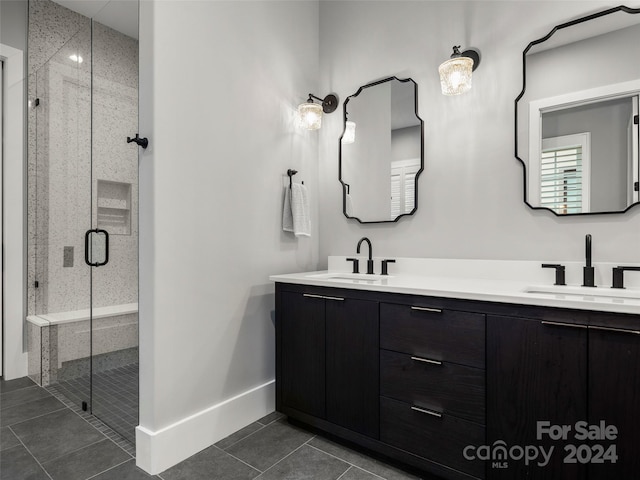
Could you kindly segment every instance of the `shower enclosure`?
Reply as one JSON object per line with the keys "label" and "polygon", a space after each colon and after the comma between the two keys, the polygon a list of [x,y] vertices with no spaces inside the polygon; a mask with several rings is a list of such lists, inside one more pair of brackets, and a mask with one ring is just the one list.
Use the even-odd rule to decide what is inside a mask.
{"label": "shower enclosure", "polygon": [[[29,375],[39,384],[48,387],[98,418],[133,444],[135,438],[134,429],[138,422],[138,145],[125,141],[138,130],[138,51],[137,32],[125,34],[105,19],[114,18],[114,9],[133,2],[112,2],[90,19],[48,0],[29,0],[29,118],[28,227],[29,233],[27,346],[29,354]],[[137,16],[137,6],[125,14]],[[115,11],[115,18],[126,13]]]}

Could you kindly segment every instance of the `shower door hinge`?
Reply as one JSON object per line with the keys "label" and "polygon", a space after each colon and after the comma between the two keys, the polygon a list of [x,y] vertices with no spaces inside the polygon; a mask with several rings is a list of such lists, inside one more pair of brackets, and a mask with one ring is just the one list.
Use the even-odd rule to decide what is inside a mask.
{"label": "shower door hinge", "polygon": [[38,98],[36,98],[34,104],[35,107],[39,106],[40,102],[40,99]]}
{"label": "shower door hinge", "polygon": [[39,282],[36,280],[34,283],[34,287],[37,288],[39,288]]}
{"label": "shower door hinge", "polygon": [[634,185],[634,191],[638,192],[639,190],[640,192],[640,187],[639,182],[635,182]]}
{"label": "shower door hinge", "polygon": [[86,401],[83,401],[82,404],[82,409],[83,411],[87,411],[88,409],[88,405]]}
{"label": "shower door hinge", "polygon": [[633,122],[634,120],[634,124],[638,125],[640,121],[640,116],[638,115],[634,115]]}

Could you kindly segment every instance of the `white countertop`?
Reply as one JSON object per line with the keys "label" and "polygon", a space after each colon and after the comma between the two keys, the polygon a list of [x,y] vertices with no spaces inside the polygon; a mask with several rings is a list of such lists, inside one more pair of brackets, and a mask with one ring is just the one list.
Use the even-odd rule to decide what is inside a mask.
{"label": "white countertop", "polygon": [[[596,264],[596,288],[580,287],[582,266],[576,262],[547,262],[567,265],[567,287],[553,287],[554,271],[540,268],[541,262],[497,261],[446,259],[397,259],[397,264],[389,264],[389,276],[358,274],[351,274],[350,265],[344,257],[329,257],[329,271],[295,273],[269,276],[275,282],[428,296],[585,310],[636,314],[640,313],[640,274],[625,275],[625,285],[630,285],[624,290],[610,289],[610,276],[612,264]],[[360,271],[366,271],[366,259],[360,260]],[[379,273],[380,263],[376,258],[375,269]]]}

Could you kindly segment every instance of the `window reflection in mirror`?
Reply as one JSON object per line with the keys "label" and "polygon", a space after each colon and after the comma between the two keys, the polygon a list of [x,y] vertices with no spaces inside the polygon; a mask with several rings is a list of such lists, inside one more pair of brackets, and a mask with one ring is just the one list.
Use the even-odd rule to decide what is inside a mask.
{"label": "window reflection in mirror", "polygon": [[562,26],[546,40],[531,45],[525,56],[526,87],[517,101],[517,155],[525,166],[526,202],[533,207],[548,208],[558,215],[613,212],[623,212],[638,201],[638,168],[640,163],[638,149],[638,97],[640,93],[640,63],[634,60],[640,52],[640,15],[616,8],[599,17]]}
{"label": "window reflection in mirror", "polygon": [[364,223],[392,222],[404,215],[412,214],[417,209],[417,180],[423,164],[423,136],[422,121],[417,115],[417,86],[412,79],[401,80],[391,77],[360,88],[357,93],[347,98],[344,105],[345,127],[340,146],[340,180],[343,185],[343,203],[345,215]]}

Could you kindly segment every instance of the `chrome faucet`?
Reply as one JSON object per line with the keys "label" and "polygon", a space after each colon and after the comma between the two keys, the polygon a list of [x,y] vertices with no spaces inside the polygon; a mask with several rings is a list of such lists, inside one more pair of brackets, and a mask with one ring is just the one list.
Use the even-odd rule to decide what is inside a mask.
{"label": "chrome faucet", "polygon": [[583,286],[588,287],[595,287],[594,278],[594,268],[592,265],[592,237],[590,233],[585,236],[585,250],[586,264],[583,268]]}
{"label": "chrome faucet", "polygon": [[369,253],[367,263],[367,274],[373,274],[374,264],[372,256],[372,246],[371,241],[366,237],[362,237],[359,241],[357,245],[357,253],[360,254],[360,251],[361,245],[365,240],[368,245],[369,251]]}

